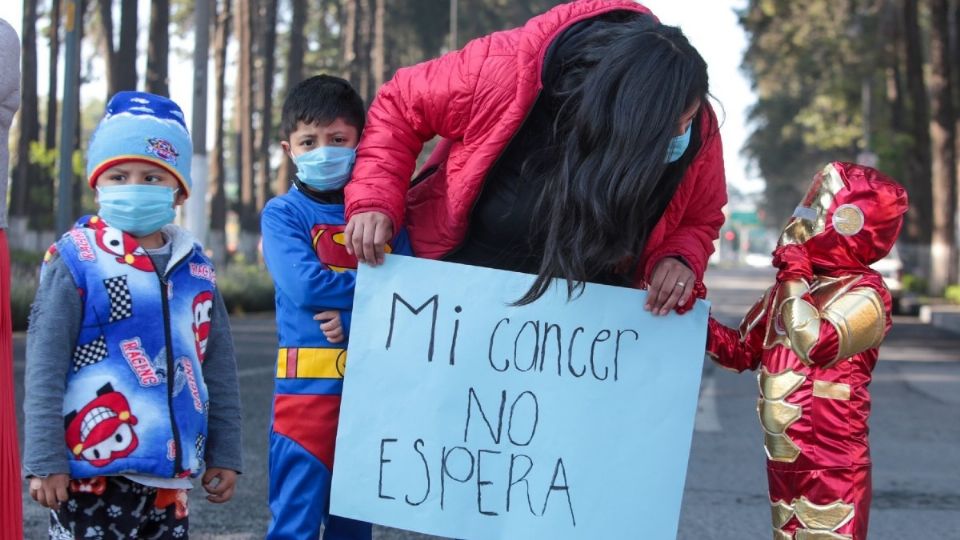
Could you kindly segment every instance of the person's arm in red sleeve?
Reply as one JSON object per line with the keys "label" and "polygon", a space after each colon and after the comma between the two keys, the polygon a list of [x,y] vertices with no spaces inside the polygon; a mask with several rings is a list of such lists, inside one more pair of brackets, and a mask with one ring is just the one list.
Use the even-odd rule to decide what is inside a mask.
{"label": "person's arm in red sleeve", "polygon": [[708,322],[707,354],[722,367],[739,372],[746,370],[756,370],[761,360],[763,341],[763,335],[767,314],[764,309],[768,303],[766,295],[750,310],[744,319],[739,330],[727,327],[711,317]]}
{"label": "person's arm in red sleeve", "polygon": [[[723,207],[727,201],[727,195],[721,141],[717,121],[711,108],[706,105],[701,125],[703,144],[688,173],[696,181],[679,225],[647,258],[644,274],[649,283],[655,266],[666,257],[677,257],[692,270],[697,281],[702,281],[709,257],[714,252],[714,243],[724,222]],[[691,300],[693,295],[688,295],[687,300]],[[687,304],[681,301],[678,305]]]}
{"label": "person's arm in red sleeve", "polygon": [[[367,121],[358,149],[357,158],[351,180],[345,188],[345,211],[348,222],[345,245],[362,261],[371,262],[382,260],[383,246],[400,228],[404,220],[405,196],[420,153],[425,142],[437,136],[449,139],[462,138],[475,104],[476,89],[490,39],[486,37],[471,41],[462,49],[433,60],[399,70],[391,80],[382,86],[368,112]],[[371,213],[379,214],[376,221],[366,222]],[[376,256],[369,252],[370,242],[375,242]],[[377,227],[375,241],[373,231],[368,230],[372,226]],[[364,245],[364,223],[368,229]]]}

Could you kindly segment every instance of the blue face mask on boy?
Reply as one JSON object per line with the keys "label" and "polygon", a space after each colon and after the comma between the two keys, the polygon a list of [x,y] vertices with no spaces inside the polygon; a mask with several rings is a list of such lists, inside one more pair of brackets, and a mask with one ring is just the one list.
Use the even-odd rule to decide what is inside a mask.
{"label": "blue face mask on boy", "polygon": [[331,191],[341,189],[349,180],[356,155],[356,148],[330,146],[322,146],[292,158],[298,169],[297,176],[302,183],[309,187],[318,191]]}
{"label": "blue face mask on boy", "polygon": [[177,189],[161,186],[136,184],[98,187],[99,215],[111,226],[138,237],[147,235],[157,231],[174,220],[176,214],[173,206]]}
{"label": "blue face mask on boy", "polygon": [[685,152],[689,144],[691,133],[692,121],[683,134],[672,138],[667,149],[667,154],[664,163],[672,163],[678,160]]}

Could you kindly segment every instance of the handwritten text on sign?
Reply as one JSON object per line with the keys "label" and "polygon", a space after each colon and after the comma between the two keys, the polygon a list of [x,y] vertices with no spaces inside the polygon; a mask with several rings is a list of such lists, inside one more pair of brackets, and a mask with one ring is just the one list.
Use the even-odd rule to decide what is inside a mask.
{"label": "handwritten text on sign", "polygon": [[675,538],[699,388],[708,307],[702,302],[684,316],[653,317],[642,309],[645,292],[592,284],[571,303],[558,286],[530,306],[509,306],[528,289],[533,277],[527,275],[391,255],[384,266],[359,270],[335,463],[331,513],[425,533],[462,538]]}

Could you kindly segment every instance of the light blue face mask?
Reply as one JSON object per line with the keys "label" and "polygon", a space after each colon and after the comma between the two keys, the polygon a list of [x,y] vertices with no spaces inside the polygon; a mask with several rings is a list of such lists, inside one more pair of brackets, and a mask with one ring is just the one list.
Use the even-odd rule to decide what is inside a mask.
{"label": "light blue face mask", "polygon": [[672,138],[669,144],[664,163],[672,163],[678,160],[685,152],[689,144],[691,133],[692,121],[683,134]]}
{"label": "light blue face mask", "polygon": [[356,155],[356,148],[330,146],[322,146],[293,158],[298,170],[297,176],[302,183],[311,188],[320,191],[331,191],[341,189],[349,180]]}
{"label": "light blue face mask", "polygon": [[145,236],[172,222],[176,215],[174,207],[175,194],[178,190],[171,187],[139,184],[98,187],[99,215],[111,226],[138,237]]}

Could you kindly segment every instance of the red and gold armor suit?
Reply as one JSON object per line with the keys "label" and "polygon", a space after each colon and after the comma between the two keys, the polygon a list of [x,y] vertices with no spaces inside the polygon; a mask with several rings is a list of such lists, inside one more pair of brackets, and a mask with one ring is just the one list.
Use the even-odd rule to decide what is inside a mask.
{"label": "red and gold armor suit", "polygon": [[738,371],[758,369],[759,395],[757,409],[764,435],[774,540],[866,540],[871,493],[868,423],[870,400],[868,389],[880,344],[891,325],[891,297],[880,276],[868,267],[888,254],[899,234],[907,204],[906,190],[874,169],[835,161],[818,173],[807,195],[783,231],[773,258],[778,270],[777,281],[752,308],[737,331],[710,319],[707,351],[720,365]]}

